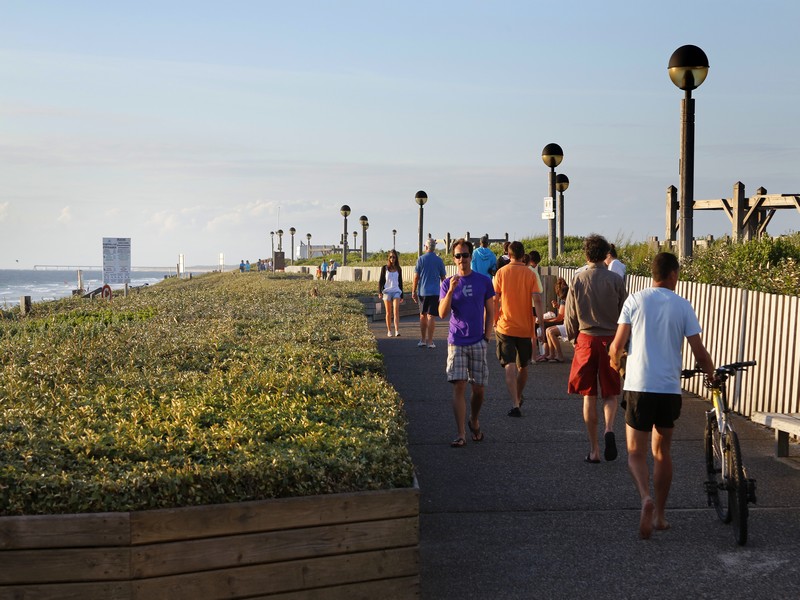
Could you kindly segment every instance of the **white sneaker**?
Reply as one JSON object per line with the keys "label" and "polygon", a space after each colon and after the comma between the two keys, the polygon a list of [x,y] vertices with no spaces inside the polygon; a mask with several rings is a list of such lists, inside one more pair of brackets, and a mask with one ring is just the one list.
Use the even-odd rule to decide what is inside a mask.
{"label": "white sneaker", "polygon": [[435,343],[433,342],[432,342],[426,346],[430,349],[435,349],[436,347]]}
{"label": "white sneaker", "polygon": [[393,337],[393,335],[391,331],[387,331],[387,337]]}
{"label": "white sneaker", "polygon": [[395,330],[395,334],[394,332],[395,337],[400,337],[400,332],[397,330]]}
{"label": "white sneaker", "polygon": [[425,347],[426,345],[426,343],[424,341],[420,340],[417,345],[417,347]]}

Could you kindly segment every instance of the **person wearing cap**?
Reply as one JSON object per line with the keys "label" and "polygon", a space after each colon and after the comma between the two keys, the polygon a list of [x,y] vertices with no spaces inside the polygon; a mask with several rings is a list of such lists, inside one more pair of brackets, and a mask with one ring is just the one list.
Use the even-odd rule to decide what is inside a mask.
{"label": "person wearing cap", "polygon": [[433,339],[435,328],[435,317],[439,315],[439,294],[441,282],[446,278],[446,271],[443,260],[435,253],[436,241],[429,237],[425,244],[425,252],[419,257],[414,270],[414,276],[412,286],[412,299],[419,304],[420,312],[420,328],[421,336],[417,346],[432,349],[436,347]]}
{"label": "person wearing cap", "polygon": [[328,274],[328,281],[333,281],[336,275],[338,264],[334,259],[330,259],[329,263]]}
{"label": "person wearing cap", "polygon": [[496,270],[496,255],[488,248],[489,242],[488,235],[483,235],[480,240],[480,246],[474,250],[471,263],[471,270],[491,278],[494,274]]}

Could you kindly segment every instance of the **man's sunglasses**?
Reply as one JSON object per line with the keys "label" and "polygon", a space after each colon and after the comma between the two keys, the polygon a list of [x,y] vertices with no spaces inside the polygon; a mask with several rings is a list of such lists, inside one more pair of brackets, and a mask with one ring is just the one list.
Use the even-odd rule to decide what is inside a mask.
{"label": "man's sunglasses", "polygon": [[470,257],[470,253],[468,252],[464,253],[454,253],[454,255],[453,255],[455,259],[467,258]]}

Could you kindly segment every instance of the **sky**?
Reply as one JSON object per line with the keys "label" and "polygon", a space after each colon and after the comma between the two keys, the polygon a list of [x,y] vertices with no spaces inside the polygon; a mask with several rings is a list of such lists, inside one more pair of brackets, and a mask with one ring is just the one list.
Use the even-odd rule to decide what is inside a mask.
{"label": "sky", "polygon": [[[183,253],[187,265],[231,264],[270,256],[272,230],[296,228],[295,246],[312,234],[311,245],[338,243],[344,227],[340,206],[350,205],[349,242],[362,214],[369,219],[368,250],[391,249],[393,228],[400,252],[417,249],[419,208],[414,194],[425,190],[424,231],[438,238],[465,234],[518,238],[547,235],[547,222],[541,219],[549,176],[540,154],[547,143],[559,143],[565,156],[558,170],[569,177],[564,214],[566,235],[602,234],[614,242],[665,238],[666,187],[679,184],[681,91],[671,83],[666,68],[672,52],[687,43],[702,47],[710,61],[709,77],[693,94],[696,102],[695,199],[730,198],[738,180],[750,196],[761,185],[774,194],[800,194],[800,35],[800,3],[789,0],[560,1],[458,1],[156,0],[119,1],[0,0],[0,268],[31,268],[35,265],[101,265],[103,237],[131,237],[133,266],[173,266]],[[694,236],[729,234],[731,221],[720,211],[695,212]],[[773,235],[800,230],[800,211],[780,210],[767,229]]]}

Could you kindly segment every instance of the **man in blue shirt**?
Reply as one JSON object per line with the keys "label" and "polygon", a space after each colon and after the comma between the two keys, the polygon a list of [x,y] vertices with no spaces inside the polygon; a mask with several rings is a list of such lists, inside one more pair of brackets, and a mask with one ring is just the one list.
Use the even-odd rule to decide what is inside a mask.
{"label": "man in blue shirt", "polygon": [[474,250],[471,263],[471,270],[482,274],[491,278],[494,274],[496,270],[496,264],[497,258],[493,252],[488,248],[489,243],[487,234],[480,238],[480,246]]}
{"label": "man in blue shirt", "polygon": [[435,318],[439,313],[439,286],[446,276],[446,272],[443,260],[435,253],[436,241],[430,238],[425,242],[425,252],[419,257],[415,267],[412,288],[412,299],[420,305],[420,326],[421,336],[417,346],[422,347],[426,346],[431,349],[436,348],[433,338],[435,327]]}

